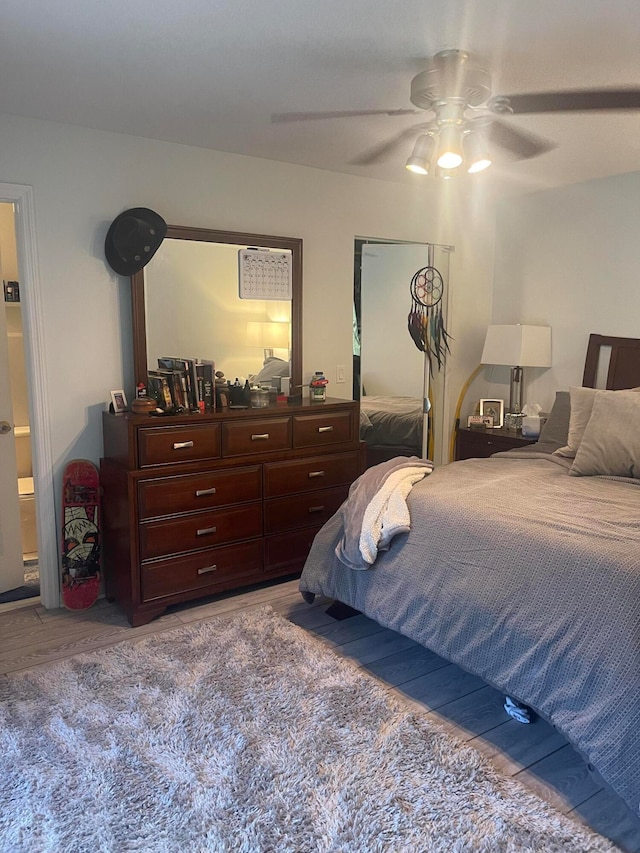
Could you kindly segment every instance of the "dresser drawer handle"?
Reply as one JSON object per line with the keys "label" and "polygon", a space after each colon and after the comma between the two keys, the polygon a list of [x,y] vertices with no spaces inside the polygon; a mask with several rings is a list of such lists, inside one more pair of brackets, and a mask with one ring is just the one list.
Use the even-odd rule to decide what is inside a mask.
{"label": "dresser drawer handle", "polygon": [[214,564],[214,565],[198,569],[198,575],[202,575],[204,574],[213,572],[217,570],[217,565]]}
{"label": "dresser drawer handle", "polygon": [[317,432],[322,433],[329,432],[333,431],[333,426],[325,426],[323,427],[319,427]]}
{"label": "dresser drawer handle", "polygon": [[325,508],[324,505],[318,505],[320,506],[315,506],[309,507],[308,512],[311,513],[315,513],[324,511]]}
{"label": "dresser drawer handle", "polygon": [[216,489],[217,488],[213,487],[212,488],[204,489],[200,489],[196,490],[195,495],[197,497],[215,494],[216,493]]}
{"label": "dresser drawer handle", "polygon": [[176,450],[181,449],[190,448],[194,446],[194,440],[189,440],[191,441],[177,442],[173,443],[173,449]]}
{"label": "dresser drawer handle", "polygon": [[311,478],[315,478],[322,477],[325,475],[325,471],[321,470],[323,471],[313,471],[308,473],[308,477]]}
{"label": "dresser drawer handle", "polygon": [[263,434],[254,434],[250,437],[252,441],[261,440],[267,440],[269,439],[269,435],[270,434],[267,433]]}
{"label": "dresser drawer handle", "polygon": [[217,527],[213,526],[208,528],[199,529],[196,531],[196,535],[199,536],[216,533]]}

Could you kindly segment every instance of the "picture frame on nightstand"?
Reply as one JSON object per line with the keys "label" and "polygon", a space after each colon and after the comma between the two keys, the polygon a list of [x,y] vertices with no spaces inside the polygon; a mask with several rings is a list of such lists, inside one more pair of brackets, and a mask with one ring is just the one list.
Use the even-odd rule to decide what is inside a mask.
{"label": "picture frame on nightstand", "polygon": [[481,417],[489,416],[493,418],[493,429],[502,428],[504,421],[504,400],[492,399],[481,399],[479,413]]}

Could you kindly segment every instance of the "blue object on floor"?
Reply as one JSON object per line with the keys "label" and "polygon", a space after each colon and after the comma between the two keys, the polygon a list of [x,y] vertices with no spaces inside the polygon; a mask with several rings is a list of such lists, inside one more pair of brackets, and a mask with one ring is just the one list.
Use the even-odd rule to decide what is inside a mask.
{"label": "blue object on floor", "polygon": [[535,716],[533,710],[522,703],[518,702],[507,695],[503,707],[508,714],[517,721],[524,724],[532,723]]}

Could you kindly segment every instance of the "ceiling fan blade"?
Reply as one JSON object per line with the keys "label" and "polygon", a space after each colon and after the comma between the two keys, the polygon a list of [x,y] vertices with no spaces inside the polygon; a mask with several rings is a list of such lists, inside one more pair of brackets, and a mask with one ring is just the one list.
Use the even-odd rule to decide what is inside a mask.
{"label": "ceiling fan blade", "polygon": [[380,161],[400,147],[405,140],[416,137],[419,130],[422,126],[418,125],[404,130],[385,142],[372,147],[355,158],[349,161],[350,165],[369,165]]}
{"label": "ceiling fan blade", "polygon": [[516,128],[503,121],[493,120],[489,129],[489,141],[500,146],[514,155],[516,159],[523,160],[533,158],[549,151],[556,147],[554,143],[528,131]]}
{"label": "ceiling fan blade", "polygon": [[605,89],[601,90],[584,90],[529,93],[497,97],[490,100],[489,107],[497,113],[510,112],[517,114],[527,114],[561,112],[636,110],[640,109],[640,89]]}
{"label": "ceiling fan blade", "polygon": [[351,111],[304,112],[294,112],[273,114],[271,117],[271,123],[278,123],[325,119],[380,115],[393,116],[413,115],[422,113],[423,111],[415,109],[398,109],[394,110],[373,110]]}

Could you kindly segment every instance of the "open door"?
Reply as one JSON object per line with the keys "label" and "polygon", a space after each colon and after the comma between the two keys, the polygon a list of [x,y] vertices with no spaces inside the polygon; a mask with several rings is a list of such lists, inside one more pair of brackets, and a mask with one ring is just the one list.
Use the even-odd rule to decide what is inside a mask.
{"label": "open door", "polygon": [[19,499],[17,481],[17,465],[11,391],[8,364],[8,345],[5,308],[2,300],[0,314],[0,593],[22,586],[24,582],[24,574],[21,533]]}

